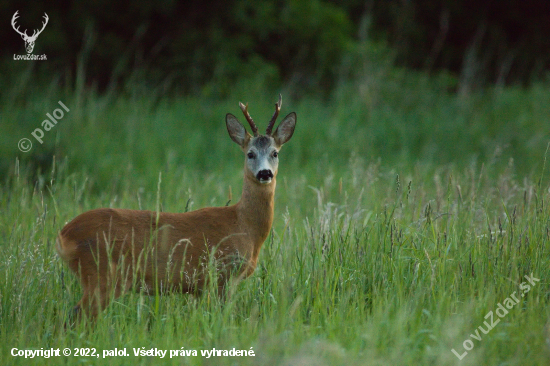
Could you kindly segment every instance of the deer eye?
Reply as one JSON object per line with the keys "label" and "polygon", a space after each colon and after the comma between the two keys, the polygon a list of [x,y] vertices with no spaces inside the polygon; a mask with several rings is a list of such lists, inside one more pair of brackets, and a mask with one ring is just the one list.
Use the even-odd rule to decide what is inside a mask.
{"label": "deer eye", "polygon": [[249,159],[253,159],[255,158],[255,154],[252,152],[248,152],[247,156]]}
{"label": "deer eye", "polygon": [[276,158],[278,157],[278,152],[276,151],[275,150],[272,154],[273,157]]}

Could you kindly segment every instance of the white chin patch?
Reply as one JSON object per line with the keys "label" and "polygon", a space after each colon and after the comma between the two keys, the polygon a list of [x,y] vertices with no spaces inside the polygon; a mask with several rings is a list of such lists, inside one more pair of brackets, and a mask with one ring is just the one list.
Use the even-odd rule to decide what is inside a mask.
{"label": "white chin patch", "polygon": [[263,184],[268,184],[273,180],[270,178],[266,179],[259,179],[259,182]]}

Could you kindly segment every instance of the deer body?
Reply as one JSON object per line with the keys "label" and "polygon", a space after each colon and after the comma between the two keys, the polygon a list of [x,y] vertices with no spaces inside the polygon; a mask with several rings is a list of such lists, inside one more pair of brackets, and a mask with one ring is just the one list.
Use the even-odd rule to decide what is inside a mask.
{"label": "deer body", "polygon": [[140,291],[173,290],[199,293],[208,279],[208,268],[214,262],[217,270],[217,283],[220,295],[232,274],[237,280],[250,276],[256,268],[259,252],[271,229],[274,215],[274,197],[278,164],[277,155],[280,148],[292,135],[297,117],[293,112],[286,117],[272,137],[271,129],[280,109],[280,99],[267,134],[259,135],[246,107],[241,104],[241,108],[252,128],[254,136],[249,135],[233,115],[226,115],[227,130],[232,138],[246,154],[242,197],[237,204],[226,207],[211,207],[184,213],[169,213],[148,211],[104,208],[88,211],[76,217],[61,230],[56,242],[56,248],[60,256],[79,277],[83,290],[83,297],[74,309],[78,313],[83,312],[92,319],[115,298],[133,289]]}

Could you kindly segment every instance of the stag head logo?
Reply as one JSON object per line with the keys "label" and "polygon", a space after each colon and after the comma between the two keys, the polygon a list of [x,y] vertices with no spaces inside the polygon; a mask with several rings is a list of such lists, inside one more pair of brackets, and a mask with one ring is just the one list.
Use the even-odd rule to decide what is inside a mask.
{"label": "stag head logo", "polygon": [[16,27],[16,20],[19,16],[18,15],[18,10],[13,16],[11,23],[14,30],[21,35],[25,43],[25,46],[27,53],[32,53],[36,40],[38,36],[43,31],[47,24],[49,19],[46,13],[44,14],[45,21],[43,22],[42,29],[38,31],[39,30],[34,30],[32,36],[27,36],[26,30],[23,32],[19,31],[19,27]]}

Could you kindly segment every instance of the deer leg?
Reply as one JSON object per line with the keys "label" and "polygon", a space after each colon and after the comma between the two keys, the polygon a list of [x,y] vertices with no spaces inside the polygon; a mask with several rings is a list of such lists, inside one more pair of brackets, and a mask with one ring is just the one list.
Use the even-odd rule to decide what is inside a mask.
{"label": "deer leg", "polygon": [[[101,265],[97,264],[93,261],[82,261],[72,263],[71,269],[80,274],[80,281],[83,294],[82,298],[70,312],[68,321],[66,322],[65,327],[72,327],[84,317],[93,322],[101,310],[105,309],[109,302],[109,290],[108,275],[106,272],[106,265]],[[72,268],[78,266],[78,268]]]}
{"label": "deer leg", "polygon": [[226,301],[230,300],[232,294],[238,283],[248,275],[249,260],[238,253],[222,258],[221,267],[218,273],[218,295],[222,304]]}
{"label": "deer leg", "polygon": [[87,279],[81,278],[81,284],[83,291],[83,295],[81,299],[71,310],[69,314],[68,319],[65,324],[65,329],[69,328],[73,328],[77,323],[81,322],[83,318],[93,320],[98,312],[93,310],[94,306],[93,301],[93,293],[95,292],[93,287]]}

